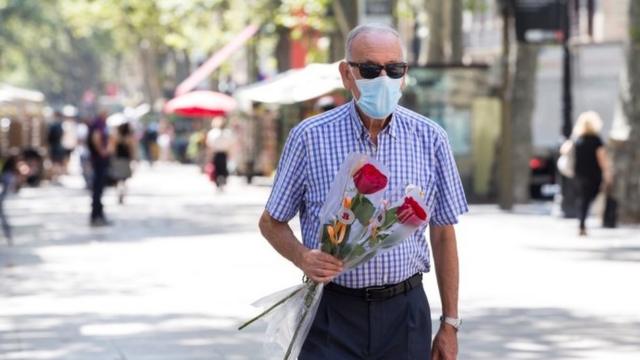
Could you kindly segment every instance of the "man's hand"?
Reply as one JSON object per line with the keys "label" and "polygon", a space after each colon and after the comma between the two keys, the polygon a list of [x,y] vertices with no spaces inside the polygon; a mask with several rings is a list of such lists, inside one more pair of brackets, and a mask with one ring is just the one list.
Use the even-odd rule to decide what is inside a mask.
{"label": "man's hand", "polygon": [[317,249],[305,249],[295,262],[295,265],[299,267],[311,280],[321,283],[327,283],[334,279],[339,273],[343,271],[343,265],[341,261],[334,257]]}
{"label": "man's hand", "polygon": [[457,330],[451,326],[446,324],[441,324],[440,328],[433,341],[432,349],[431,360],[456,360],[458,351],[457,334]]}
{"label": "man's hand", "polygon": [[283,256],[292,262],[306,274],[311,280],[321,283],[328,283],[340,273],[343,271],[343,265],[341,261],[334,257],[317,249],[312,250],[306,247],[297,240],[287,222],[281,222],[275,219],[265,210],[260,218],[259,227],[262,234],[277,251]]}

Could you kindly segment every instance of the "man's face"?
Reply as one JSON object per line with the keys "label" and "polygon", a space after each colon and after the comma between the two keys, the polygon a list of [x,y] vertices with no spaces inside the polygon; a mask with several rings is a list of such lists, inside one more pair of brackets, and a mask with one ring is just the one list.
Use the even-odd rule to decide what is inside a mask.
{"label": "man's face", "polygon": [[[369,63],[381,65],[404,62],[402,48],[399,39],[392,34],[381,32],[366,32],[360,34],[352,41],[351,48],[351,57],[350,61],[356,63]],[[351,92],[356,99],[359,99],[360,93],[356,85],[355,79],[363,79],[357,67],[352,67],[346,62],[342,62],[339,69],[344,87]],[[379,76],[387,75],[384,69]],[[403,76],[402,85],[403,89],[405,85],[405,81]]]}

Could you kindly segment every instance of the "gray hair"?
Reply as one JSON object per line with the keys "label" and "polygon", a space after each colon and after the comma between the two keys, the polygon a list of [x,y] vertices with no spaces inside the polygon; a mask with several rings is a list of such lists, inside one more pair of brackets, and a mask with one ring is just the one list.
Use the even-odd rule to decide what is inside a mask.
{"label": "gray hair", "polygon": [[405,51],[404,44],[402,43],[400,35],[397,30],[388,25],[380,23],[370,23],[359,25],[351,30],[348,35],[346,40],[345,49],[345,56],[348,61],[352,60],[352,52],[351,54],[352,43],[358,35],[365,33],[379,33],[390,34],[394,36],[399,40],[402,50],[404,60],[405,56]]}

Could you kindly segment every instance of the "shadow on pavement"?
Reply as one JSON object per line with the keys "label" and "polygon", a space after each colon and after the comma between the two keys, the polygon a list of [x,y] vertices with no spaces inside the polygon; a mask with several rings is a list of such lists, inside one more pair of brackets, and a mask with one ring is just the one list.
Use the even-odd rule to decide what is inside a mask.
{"label": "shadow on pavement", "polygon": [[46,314],[16,315],[9,317],[0,316],[0,338],[0,354],[12,359],[34,359],[39,358],[67,360],[84,359],[107,359],[122,360],[127,359],[158,360],[208,360],[227,359],[250,360],[259,359],[262,349],[261,335],[264,328],[257,327],[239,332],[234,328],[240,319],[225,317],[215,317],[204,314],[168,314],[159,316],[127,315],[106,316],[95,314],[79,313],[71,316]]}
{"label": "shadow on pavement", "polygon": [[525,308],[490,308],[464,319],[464,331],[459,334],[460,348],[460,359],[469,360],[489,359],[493,360],[530,359],[582,359],[582,355],[596,351],[606,354],[608,349],[615,349],[616,354],[627,351],[631,354],[640,354],[640,323],[636,322],[617,323],[603,318],[588,316],[581,316],[564,309],[554,308],[529,309]]}
{"label": "shadow on pavement", "polygon": [[[204,314],[168,314],[159,316],[127,315],[104,316],[95,314],[79,313],[72,316],[45,314],[17,315],[9,317],[0,316],[0,352],[12,359],[26,359],[41,358],[70,360],[91,358],[128,359],[198,360],[203,359],[263,359],[261,340],[264,328],[259,326],[238,332],[235,327],[242,319],[227,317],[216,317]],[[596,351],[604,353],[611,348],[619,352],[640,353],[640,324],[636,322],[617,323],[601,318],[580,316],[563,309],[549,308],[534,309],[516,308],[495,309],[491,308],[465,319],[464,331],[460,335],[460,359],[468,360],[555,359],[581,359],[583,354]]]}
{"label": "shadow on pavement", "polygon": [[622,262],[640,262],[640,246],[597,246],[599,247],[579,248],[547,248],[537,247],[533,249],[538,250],[556,252],[561,251],[574,253],[578,259],[587,260],[602,260]]}

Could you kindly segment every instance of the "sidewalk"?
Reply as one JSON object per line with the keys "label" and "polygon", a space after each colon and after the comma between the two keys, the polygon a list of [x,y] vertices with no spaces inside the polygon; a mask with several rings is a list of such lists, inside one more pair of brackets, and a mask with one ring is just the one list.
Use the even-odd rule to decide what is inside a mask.
{"label": "sidewalk", "polygon": [[[261,327],[238,332],[234,327],[257,311],[248,305],[261,296],[299,282],[301,273],[277,255],[259,235],[256,223],[269,194],[268,186],[244,186],[242,179],[233,179],[226,193],[219,194],[194,167],[160,164],[153,168],[142,168],[130,184],[130,194],[125,206],[117,206],[113,192],[105,194],[107,214],[116,222],[113,227],[95,229],[88,226],[89,196],[76,178],[65,179],[65,187],[26,189],[17,197],[9,200],[6,207],[17,237],[13,249],[0,240],[0,360],[59,359],[63,360],[134,359],[196,360],[201,359],[261,359]],[[461,315],[464,319],[460,340],[461,360],[492,359],[637,359],[640,353],[640,296],[634,275],[640,273],[640,228],[594,229],[588,239],[576,237],[576,222],[544,215],[544,207],[529,206],[517,209],[516,214],[504,214],[492,206],[474,206],[457,227],[461,262]],[[425,284],[435,318],[441,314],[434,273],[425,276]]]}

